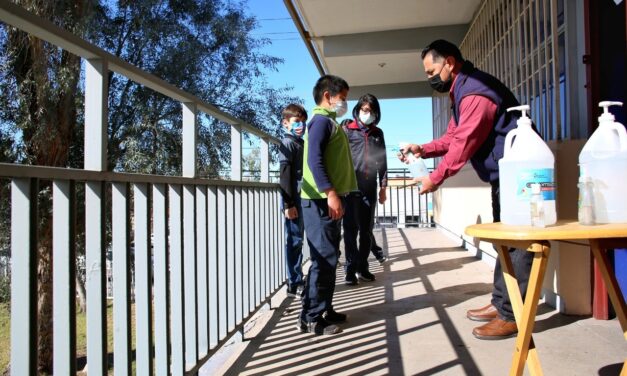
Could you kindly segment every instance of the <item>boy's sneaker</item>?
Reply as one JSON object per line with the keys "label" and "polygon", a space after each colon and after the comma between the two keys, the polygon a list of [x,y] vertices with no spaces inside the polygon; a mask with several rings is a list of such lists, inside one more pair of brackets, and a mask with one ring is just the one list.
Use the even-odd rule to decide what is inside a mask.
{"label": "boy's sneaker", "polygon": [[358,280],[355,274],[351,273],[352,274],[346,274],[345,279],[345,285],[349,286],[353,286],[358,284]]}
{"label": "boy's sneaker", "polygon": [[342,323],[346,321],[347,319],[347,315],[343,313],[340,313],[332,309],[326,311],[323,317],[328,322],[333,324]]}
{"label": "boy's sneaker", "polygon": [[364,272],[359,272],[358,271],[357,276],[360,280],[370,282],[375,281],[375,279],[376,279],[374,275],[368,271],[362,271]]}
{"label": "boy's sneaker", "polygon": [[320,318],[313,322],[308,322],[304,321],[299,318],[297,324],[298,330],[302,333],[312,333],[315,335],[329,335],[341,333],[343,331],[338,326],[331,323],[322,318]]}
{"label": "boy's sneaker", "polygon": [[287,288],[286,294],[288,298],[294,298],[297,296],[298,290],[298,285],[288,285]]}
{"label": "boy's sneaker", "polygon": [[377,257],[377,261],[381,264],[385,263],[387,261],[387,257],[383,255],[381,255]]}

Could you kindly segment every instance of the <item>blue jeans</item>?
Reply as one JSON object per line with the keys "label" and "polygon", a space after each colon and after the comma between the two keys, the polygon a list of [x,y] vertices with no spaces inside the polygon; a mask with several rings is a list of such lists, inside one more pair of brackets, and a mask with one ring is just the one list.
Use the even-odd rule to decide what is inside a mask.
{"label": "blue jeans", "polygon": [[343,221],[344,235],[344,241],[346,253],[346,262],[345,271],[347,275],[353,274],[356,272],[368,272],[368,257],[370,253],[372,241],[372,231],[374,214],[376,207],[376,194],[365,194],[361,192],[353,192],[348,196],[345,216]]}
{"label": "blue jeans", "polygon": [[303,216],[307,239],[310,249],[311,265],[307,276],[303,293],[301,314],[300,319],[307,322],[315,322],[327,311],[332,309],[332,300],[334,292],[339,249],[339,244],[341,237],[341,220],[331,220],[326,199],[318,199],[312,200],[302,199]]}
{"label": "blue jeans", "polygon": [[289,286],[294,286],[303,284],[302,260],[303,256],[302,253],[304,226],[303,223],[303,212],[301,206],[300,198],[295,199],[295,205],[298,211],[298,217],[294,219],[284,219],[285,245],[284,251],[286,263],[287,282]]}
{"label": "blue jeans", "polygon": [[[500,317],[505,320],[510,321],[515,321],[510,299],[507,290],[499,258],[497,259],[495,267],[493,281],[494,285],[491,302],[497,310]],[[515,274],[523,300],[526,294],[534,253],[522,249],[510,248],[509,252]],[[499,182],[492,182],[492,205],[494,222],[500,222],[500,189]]]}

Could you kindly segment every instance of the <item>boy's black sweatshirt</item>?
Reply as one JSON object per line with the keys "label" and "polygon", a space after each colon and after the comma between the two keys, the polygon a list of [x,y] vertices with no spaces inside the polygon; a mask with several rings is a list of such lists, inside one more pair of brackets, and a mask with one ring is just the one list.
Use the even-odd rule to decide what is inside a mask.
{"label": "boy's black sweatshirt", "polygon": [[281,141],[279,149],[280,175],[280,187],[285,209],[292,208],[295,204],[295,198],[299,196],[298,187],[298,183],[302,180],[303,158],[303,153],[304,143],[303,139],[290,134],[285,134]]}

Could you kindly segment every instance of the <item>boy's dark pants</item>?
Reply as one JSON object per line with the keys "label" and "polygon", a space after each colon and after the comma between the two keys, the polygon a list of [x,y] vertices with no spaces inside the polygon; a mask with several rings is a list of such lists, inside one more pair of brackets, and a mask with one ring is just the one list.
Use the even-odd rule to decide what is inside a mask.
{"label": "boy's dark pants", "polygon": [[[494,272],[494,285],[491,302],[496,308],[501,318],[508,321],[515,321],[510,299],[508,293],[499,259],[497,259]],[[509,252],[515,275],[524,301],[526,293],[534,254],[523,249],[510,248]],[[499,181],[491,182],[492,190],[492,205],[494,222],[500,222],[500,190]]]}
{"label": "boy's dark pants", "polygon": [[298,217],[294,219],[284,219],[285,239],[285,251],[286,269],[288,280],[288,284],[291,286],[295,286],[303,284],[302,262],[303,228],[303,217],[300,196],[295,201],[295,205],[298,211]]}
{"label": "boy's dark pants", "polygon": [[[344,241],[346,253],[346,264],[345,271],[347,275],[353,274],[357,272],[367,272],[369,267],[368,262],[368,257],[370,252],[372,240],[371,236],[373,223],[374,214],[376,207],[376,194],[367,194],[360,192],[353,192],[348,196],[346,212],[343,224],[344,228]],[[358,232],[359,234],[359,241],[357,242]]]}
{"label": "boy's dark pants", "polygon": [[[300,319],[307,322],[317,321],[325,311],[332,309],[332,300],[335,287],[336,269],[338,261],[339,244],[341,236],[341,220],[334,220],[330,218],[326,199],[316,199],[312,200],[302,199],[303,216],[305,227],[305,232],[310,249],[311,265],[306,278],[302,301],[302,308]],[[344,199],[341,204],[344,205]]]}

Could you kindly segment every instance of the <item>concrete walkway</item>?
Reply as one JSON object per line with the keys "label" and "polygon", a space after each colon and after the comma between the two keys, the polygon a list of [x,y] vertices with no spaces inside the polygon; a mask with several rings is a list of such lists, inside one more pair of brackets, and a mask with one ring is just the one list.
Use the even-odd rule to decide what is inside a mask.
{"label": "concrete walkway", "polygon": [[[515,338],[498,341],[475,340],[470,331],[478,324],[465,318],[465,310],[488,304],[492,285],[492,267],[473,257],[439,229],[388,229],[377,233],[378,243],[387,249],[390,261],[381,267],[375,260],[371,264],[371,271],[376,275],[377,281],[350,287],[343,285],[343,272],[338,270],[337,287],[334,299],[335,310],[349,314],[348,322],[342,325],[343,333],[332,336],[316,337],[310,334],[301,334],[294,328],[301,301],[285,298],[284,291],[276,295],[274,308],[260,313],[247,330],[244,341],[227,346],[216,355],[201,374],[258,375],[350,375],[358,374],[387,375],[502,375],[508,374]],[[542,303],[533,335],[545,375],[617,375],[627,354],[627,346],[617,320],[599,321],[587,317],[562,315]]]}

